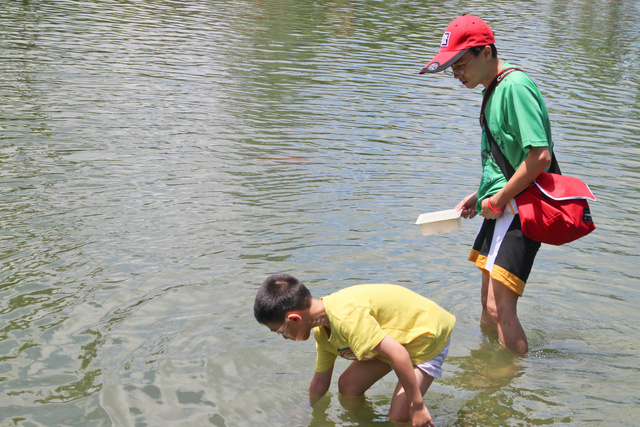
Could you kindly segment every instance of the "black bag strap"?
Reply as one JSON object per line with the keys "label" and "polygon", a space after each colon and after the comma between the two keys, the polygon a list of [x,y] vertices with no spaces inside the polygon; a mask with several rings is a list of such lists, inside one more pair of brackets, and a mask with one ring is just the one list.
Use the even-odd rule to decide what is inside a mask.
{"label": "black bag strap", "polygon": [[[510,67],[503,70],[492,82],[486,90],[483,99],[480,115],[480,122],[484,129],[490,144],[492,154],[498,166],[508,181],[511,178],[515,172],[515,170],[499,147],[497,143],[494,139],[489,129],[484,113],[487,102],[498,84],[508,75],[514,71],[518,71],[525,72],[520,69],[515,67]],[[560,168],[554,152],[552,152],[552,160],[549,168],[549,172],[561,174]]]}

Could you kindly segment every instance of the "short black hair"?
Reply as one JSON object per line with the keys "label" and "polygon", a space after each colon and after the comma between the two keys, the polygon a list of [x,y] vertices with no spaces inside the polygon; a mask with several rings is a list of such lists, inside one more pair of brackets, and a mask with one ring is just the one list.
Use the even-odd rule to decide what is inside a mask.
{"label": "short black hair", "polygon": [[[481,46],[477,46],[470,48],[469,49],[469,50],[474,56],[478,56],[487,45],[483,45]],[[491,44],[487,46],[490,46],[492,51],[492,57],[496,59],[498,55],[497,50],[495,44]]]}
{"label": "short black hair", "polygon": [[258,291],[254,304],[254,315],[257,321],[262,324],[271,323],[281,323],[285,321],[286,314],[292,311],[303,310],[311,307],[312,296],[309,290],[296,278],[291,275],[282,273],[269,276],[263,283]]}

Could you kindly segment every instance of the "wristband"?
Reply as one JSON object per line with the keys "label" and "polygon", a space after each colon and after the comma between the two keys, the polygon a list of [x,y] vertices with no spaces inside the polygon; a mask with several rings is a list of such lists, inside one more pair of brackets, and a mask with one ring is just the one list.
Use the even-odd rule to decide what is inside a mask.
{"label": "wristband", "polygon": [[504,212],[506,208],[506,206],[504,207],[502,211],[500,211],[494,208],[491,203],[490,198],[491,200],[491,196],[487,199],[488,203],[489,204],[487,204],[490,210],[495,213],[499,213],[499,214]]}

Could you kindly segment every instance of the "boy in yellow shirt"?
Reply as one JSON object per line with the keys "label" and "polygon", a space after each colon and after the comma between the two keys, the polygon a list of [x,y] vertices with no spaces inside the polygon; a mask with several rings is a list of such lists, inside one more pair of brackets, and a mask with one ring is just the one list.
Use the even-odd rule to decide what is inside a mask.
{"label": "boy in yellow shirt", "polygon": [[296,278],[287,274],[277,274],[266,279],[258,291],[254,306],[254,314],[258,322],[287,339],[298,341],[307,340],[313,329],[317,350],[316,370],[310,386],[310,397],[312,405],[326,393],[330,385],[334,365],[337,355],[353,361],[339,378],[338,386],[340,394],[358,397],[393,369],[399,380],[393,395],[389,412],[390,419],[395,422],[412,422],[413,426],[434,426],[430,413],[424,404],[423,397],[433,380],[441,376],[441,366],[448,352],[450,336],[455,323],[455,317],[431,301],[403,287],[385,284],[358,285],[343,289],[320,299],[313,298],[309,290]]}

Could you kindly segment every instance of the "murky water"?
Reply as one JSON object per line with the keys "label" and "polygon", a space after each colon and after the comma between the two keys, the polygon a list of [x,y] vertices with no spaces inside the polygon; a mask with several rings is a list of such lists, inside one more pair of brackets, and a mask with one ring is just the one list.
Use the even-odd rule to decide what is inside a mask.
{"label": "murky water", "polygon": [[[0,209],[0,419],[3,426],[113,425],[318,426],[390,425],[386,416],[395,379],[391,375],[369,391],[361,408],[348,410],[339,403],[336,387],[313,411],[305,402],[315,354],[314,343],[277,340],[252,318],[252,304],[258,284],[270,273],[285,271],[299,275],[317,297],[348,285],[369,282],[396,282],[424,294],[455,314],[458,320],[444,377],[427,392],[426,401],[438,425],[636,425],[640,412],[640,354],[638,191],[640,180],[640,3],[598,0],[509,2],[334,1],[94,1],[26,0],[0,2]],[[479,273],[465,260],[480,219],[465,222],[461,232],[424,237],[413,223],[420,213],[451,208],[476,186],[479,175],[479,90],[467,90],[445,75],[419,76],[417,72],[437,49],[443,28],[462,11],[482,16],[495,28],[500,57],[526,69],[540,87],[549,108],[558,155],[564,172],[585,178],[600,200],[591,206],[598,229],[588,237],[564,247],[542,247],[519,310],[532,349],[526,358],[514,361],[499,350],[494,337],[479,328]]]}

